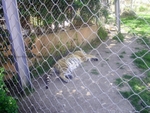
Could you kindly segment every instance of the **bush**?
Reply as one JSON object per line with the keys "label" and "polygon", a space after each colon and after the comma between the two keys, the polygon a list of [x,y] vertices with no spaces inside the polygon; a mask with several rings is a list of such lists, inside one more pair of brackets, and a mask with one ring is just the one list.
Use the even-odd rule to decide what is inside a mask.
{"label": "bush", "polygon": [[139,8],[139,12],[143,12],[148,10],[148,8],[143,6],[140,6]]}
{"label": "bush", "polygon": [[3,80],[4,73],[3,75],[4,69],[2,68],[0,68],[0,113],[16,113],[19,111],[17,110],[18,108],[16,101],[13,97],[7,95],[7,89],[4,87],[6,87]]}
{"label": "bush", "polygon": [[136,17],[136,13],[130,9],[125,9],[121,15],[122,18],[130,17],[131,18]]}
{"label": "bush", "polygon": [[98,30],[98,35],[99,37],[102,41],[106,40],[106,39],[108,35],[108,34],[104,27],[100,26]]}

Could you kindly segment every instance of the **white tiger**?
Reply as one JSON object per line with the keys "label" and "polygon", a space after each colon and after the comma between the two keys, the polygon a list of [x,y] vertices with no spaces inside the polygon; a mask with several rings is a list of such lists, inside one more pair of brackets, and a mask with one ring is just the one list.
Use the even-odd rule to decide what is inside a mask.
{"label": "white tiger", "polygon": [[63,81],[67,83],[67,82],[70,81],[68,80],[73,78],[72,73],[73,70],[77,68],[80,64],[86,61],[92,60],[94,61],[98,61],[98,58],[92,55],[88,54],[87,54],[82,50],[78,50],[80,51],[75,51],[74,53],[70,54],[65,57],[62,58],[58,60],[50,70],[50,74],[48,75],[47,73],[46,80],[46,89],[48,89],[48,83],[51,75],[56,75],[60,77],[62,81]]}

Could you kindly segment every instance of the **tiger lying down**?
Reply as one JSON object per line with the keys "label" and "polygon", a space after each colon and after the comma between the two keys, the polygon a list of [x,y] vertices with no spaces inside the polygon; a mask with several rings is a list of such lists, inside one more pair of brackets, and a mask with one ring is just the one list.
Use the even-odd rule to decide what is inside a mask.
{"label": "tiger lying down", "polygon": [[92,55],[88,54],[87,54],[82,50],[78,50],[80,51],[75,51],[74,53],[67,55],[67,56],[60,59],[56,62],[54,66],[50,69],[50,73],[48,75],[47,73],[46,80],[46,89],[48,89],[48,83],[50,79],[50,76],[54,75],[58,75],[56,76],[60,77],[61,80],[66,83],[70,81],[68,80],[73,78],[72,71],[78,67],[82,63],[86,61],[98,61],[98,58]]}

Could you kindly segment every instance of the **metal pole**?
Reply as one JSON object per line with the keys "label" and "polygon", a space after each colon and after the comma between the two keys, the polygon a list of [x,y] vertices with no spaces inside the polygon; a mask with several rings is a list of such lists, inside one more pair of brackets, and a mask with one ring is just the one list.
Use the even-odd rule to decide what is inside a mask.
{"label": "metal pole", "polygon": [[133,0],[131,0],[131,8],[133,11]]}
{"label": "metal pole", "polygon": [[115,13],[116,19],[116,23],[118,30],[119,33],[121,31],[120,24],[120,1],[119,0],[115,0]]}
{"label": "metal pole", "polygon": [[10,38],[12,48],[12,52],[14,57],[15,62],[15,66],[17,73],[19,77],[19,82],[22,89],[31,85],[30,75],[28,66],[27,61],[27,59],[25,49],[23,38],[21,31],[20,18],[19,20],[18,8],[16,0],[2,0],[2,5],[4,13],[4,15],[6,22],[7,28],[9,31],[10,35],[9,39]]}

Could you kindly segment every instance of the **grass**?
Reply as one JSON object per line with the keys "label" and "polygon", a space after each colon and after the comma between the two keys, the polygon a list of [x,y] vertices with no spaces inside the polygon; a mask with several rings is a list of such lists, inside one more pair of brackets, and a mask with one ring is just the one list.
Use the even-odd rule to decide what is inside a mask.
{"label": "grass", "polygon": [[107,58],[105,58],[105,61],[109,61],[109,59]]}
{"label": "grass", "polygon": [[140,48],[138,47],[133,48],[136,50],[140,50]]}
{"label": "grass", "polygon": [[150,96],[150,92],[147,88],[148,83],[150,83],[150,74],[148,75],[144,78],[132,77],[134,76],[129,75],[125,75],[121,78],[116,79],[115,84],[119,86],[117,87],[124,87],[126,84],[127,83],[130,89],[129,91],[120,91],[120,93],[121,93],[123,97],[127,98],[135,108],[138,111],[140,111],[140,113],[149,113],[150,109],[150,108],[146,107],[149,106],[150,106],[150,99],[149,94]]}
{"label": "grass", "polygon": [[123,64],[122,64],[118,62],[115,64],[117,65],[119,69],[124,69]]}
{"label": "grass", "polygon": [[139,44],[145,45],[149,47],[150,43],[150,31],[149,33],[150,29],[150,14],[149,14],[138,12],[136,16],[131,16],[133,15],[129,16],[124,16],[121,18],[121,22],[126,26],[130,28],[130,31],[129,29],[128,33],[133,34],[135,34],[139,36],[140,38],[138,40]]}
{"label": "grass", "polygon": [[[134,63],[140,70],[145,72],[143,76],[144,77],[137,77],[130,75],[124,75],[123,77],[116,79],[115,84],[119,86],[118,87],[122,88],[126,86],[130,88],[129,90],[123,91],[120,90],[120,92],[124,98],[127,98],[135,108],[138,112],[143,113],[150,113],[150,89],[149,91],[150,83],[150,51],[147,49],[140,50],[139,47],[134,48],[139,51],[134,53],[130,57],[134,59]],[[140,38],[138,39],[138,43],[146,46],[149,47],[150,43],[150,24],[149,26],[150,20],[150,14],[141,13],[137,13],[139,14],[135,16],[123,16],[121,19],[124,25],[130,27],[130,29],[129,33],[138,35]],[[125,53],[121,54],[122,55]],[[141,10],[143,10],[142,8]]]}
{"label": "grass", "polygon": [[119,42],[123,42],[124,41],[124,37],[122,33],[119,32],[116,36],[113,37],[113,39]]}
{"label": "grass", "polygon": [[127,80],[132,78],[133,77],[129,75],[125,75],[121,78],[117,78],[115,81],[115,84],[119,86],[119,87],[123,87],[125,82],[127,82]]}
{"label": "grass", "polygon": [[120,53],[122,54],[126,54],[126,52],[124,51],[122,52]]}
{"label": "grass", "polygon": [[[150,92],[149,88],[150,84],[150,71],[147,71],[144,77],[136,77],[129,75],[125,75],[121,78],[116,79],[115,84],[119,86],[117,87],[124,87],[126,85],[131,89],[128,91],[120,91],[123,97],[127,98],[135,108],[135,109],[141,113],[148,113],[150,112],[150,108],[147,106],[150,106]],[[147,50],[143,50],[136,52],[131,55],[131,58],[135,59],[134,62],[136,66],[140,69],[147,70],[150,68],[150,52]]]}
{"label": "grass", "polygon": [[138,44],[147,45],[145,46],[150,47],[150,38],[146,37],[142,37],[143,38],[139,38],[137,41]]}
{"label": "grass", "polygon": [[115,64],[120,67],[121,65],[122,67],[122,64],[118,62]]}
{"label": "grass", "polygon": [[124,58],[123,54],[124,55],[127,53],[124,51],[120,53],[122,54],[119,55],[120,58]]}
{"label": "grass", "polygon": [[124,56],[123,55],[119,55],[120,58],[124,58]]}
{"label": "grass", "polygon": [[[127,83],[131,89],[132,90],[126,91],[120,91],[120,92],[123,96],[124,97],[128,99],[138,112],[139,110],[140,112],[141,113],[148,113],[150,112],[150,108],[146,107],[149,106],[150,106],[150,92],[147,88],[148,85],[149,87],[150,82],[150,72],[149,70],[146,74],[146,77],[140,78],[135,77],[127,75],[125,75],[121,78],[116,79],[115,83],[120,87],[122,87]],[[146,45],[150,45],[150,41],[149,40],[150,34],[149,32],[150,28],[148,24],[146,23],[150,23],[150,15],[146,15],[148,16],[143,16],[144,18],[127,17],[122,18],[123,23],[130,27],[132,29],[130,32],[130,33],[134,33],[140,36],[142,37],[138,40],[139,42],[139,44]],[[131,55],[131,58],[134,58],[134,62],[136,66],[140,69],[146,70],[150,68],[150,53],[149,51],[145,49],[137,52]]]}
{"label": "grass", "polygon": [[150,20],[150,14],[144,14],[146,15],[140,14],[138,14],[138,17],[132,16],[131,17],[129,16],[121,18],[121,20],[123,23],[124,24],[132,29],[128,32],[132,34],[133,33],[137,35],[139,35],[143,37],[144,36],[149,37],[150,35],[150,31],[149,33],[150,29],[150,24],[149,26]]}
{"label": "grass", "polygon": [[91,73],[95,75],[99,75],[99,73],[97,69],[93,69],[92,68]]}
{"label": "grass", "polygon": [[146,6],[140,6],[139,8],[139,12],[141,12],[148,11],[148,7]]}
{"label": "grass", "polygon": [[150,52],[147,50],[142,50],[140,51],[139,51],[131,55],[132,56],[130,57],[135,59],[134,62],[138,68],[139,67],[141,69],[142,69],[146,70],[150,68]]}

